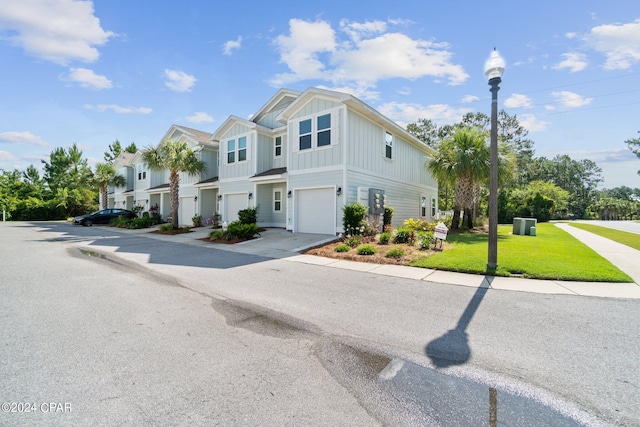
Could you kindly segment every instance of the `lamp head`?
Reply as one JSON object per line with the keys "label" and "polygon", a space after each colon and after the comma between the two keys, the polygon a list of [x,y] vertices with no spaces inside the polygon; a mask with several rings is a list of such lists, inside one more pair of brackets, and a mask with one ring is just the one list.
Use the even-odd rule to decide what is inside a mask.
{"label": "lamp head", "polygon": [[495,47],[490,56],[485,63],[484,72],[485,75],[488,80],[501,77],[504,72],[505,68],[505,62],[503,58],[499,54]]}

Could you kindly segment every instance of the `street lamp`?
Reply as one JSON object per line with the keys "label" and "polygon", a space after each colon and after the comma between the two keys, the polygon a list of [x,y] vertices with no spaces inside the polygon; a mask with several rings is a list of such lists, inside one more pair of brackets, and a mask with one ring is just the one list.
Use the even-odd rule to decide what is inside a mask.
{"label": "street lamp", "polygon": [[490,86],[490,90],[492,94],[491,115],[490,148],[490,179],[489,202],[489,233],[488,256],[487,269],[490,271],[495,271],[497,267],[497,226],[498,208],[497,204],[498,196],[498,157],[497,134],[497,95],[501,81],[501,77],[505,68],[505,62],[494,47],[489,58],[485,63],[484,72]]}

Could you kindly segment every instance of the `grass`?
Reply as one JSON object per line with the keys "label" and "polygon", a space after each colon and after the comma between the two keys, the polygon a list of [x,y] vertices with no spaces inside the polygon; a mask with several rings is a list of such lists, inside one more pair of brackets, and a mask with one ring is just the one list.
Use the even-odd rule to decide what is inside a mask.
{"label": "grass", "polygon": [[[494,274],[500,276],[510,276],[516,274],[529,278],[559,280],[614,282],[633,282],[631,278],[594,251],[551,223],[539,223],[536,228],[537,236],[511,235],[512,225],[502,225],[498,227],[498,270]],[[450,249],[413,262],[412,266],[479,274],[487,274],[488,235],[484,234],[449,234],[446,241],[452,245]]]}
{"label": "grass", "polygon": [[633,233],[608,228],[591,224],[571,222],[570,225],[609,239],[628,246],[637,250],[640,250],[640,235]]}

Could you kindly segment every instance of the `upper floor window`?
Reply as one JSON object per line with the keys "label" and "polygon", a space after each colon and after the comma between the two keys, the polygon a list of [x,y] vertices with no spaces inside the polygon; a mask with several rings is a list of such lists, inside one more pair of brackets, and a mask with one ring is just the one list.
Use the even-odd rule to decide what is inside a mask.
{"label": "upper floor window", "polygon": [[317,147],[331,145],[331,114],[325,114],[317,118]]}
{"label": "upper floor window", "polygon": [[247,159],[247,138],[248,137],[244,136],[237,139],[238,140],[232,139],[227,141],[227,163],[232,163],[246,161]]}
{"label": "upper floor window", "polygon": [[275,138],[274,146],[275,148],[274,154],[275,152],[275,157],[280,157],[282,154],[282,136],[279,136]]}
{"label": "upper floor window", "polygon": [[389,159],[393,159],[393,138],[391,133],[387,132],[386,131],[385,140],[385,157]]}
{"label": "upper floor window", "polygon": [[299,149],[301,150],[310,149],[312,145],[312,119],[307,119],[299,122]]}
{"label": "upper floor window", "polygon": [[336,143],[335,139],[335,135],[332,135],[332,131],[335,131],[335,117],[332,117],[333,113],[328,113],[310,118],[302,119],[298,124],[298,145],[294,148],[301,151],[322,147],[329,146]]}
{"label": "upper floor window", "polygon": [[147,172],[147,168],[146,164],[138,164],[137,167],[137,172],[138,180],[142,180],[146,179]]}

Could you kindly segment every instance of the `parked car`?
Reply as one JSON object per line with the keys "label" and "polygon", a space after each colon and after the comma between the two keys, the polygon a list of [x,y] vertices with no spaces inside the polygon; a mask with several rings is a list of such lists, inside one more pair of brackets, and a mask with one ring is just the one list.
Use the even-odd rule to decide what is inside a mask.
{"label": "parked car", "polygon": [[137,218],[137,214],[133,211],[122,209],[106,209],[97,211],[90,214],[79,216],[74,218],[73,223],[75,225],[90,226],[94,224],[108,224],[112,219],[120,217],[125,217],[131,219]]}

